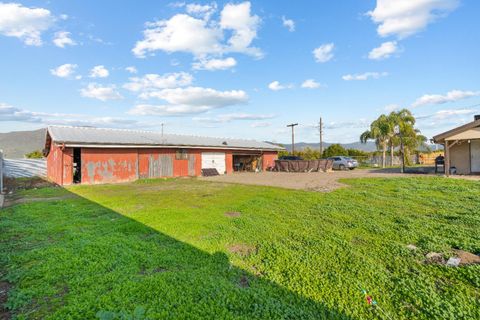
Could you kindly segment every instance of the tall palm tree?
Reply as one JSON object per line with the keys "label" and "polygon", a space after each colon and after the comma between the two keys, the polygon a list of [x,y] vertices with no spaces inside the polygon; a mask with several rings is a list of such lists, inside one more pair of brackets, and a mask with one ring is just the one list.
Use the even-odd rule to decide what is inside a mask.
{"label": "tall palm tree", "polygon": [[[410,154],[417,149],[420,145],[424,145],[427,140],[425,136],[421,135],[419,130],[415,128],[416,120],[412,113],[407,109],[402,109],[396,112],[391,112],[388,117],[390,119],[392,127],[392,131],[395,125],[399,126],[401,135],[403,140],[404,150],[404,156]],[[392,149],[390,149],[392,158],[393,160],[393,152],[394,148],[400,144],[400,138],[392,132],[391,141],[390,145]]]}
{"label": "tall palm tree", "polygon": [[360,141],[365,144],[369,140],[375,140],[376,146],[377,144],[377,149],[382,150],[382,167],[385,168],[386,164],[386,157],[387,147],[389,143],[390,136],[390,132],[392,131],[390,119],[385,115],[381,114],[376,120],[372,122],[370,126],[370,130],[363,132],[360,137]]}

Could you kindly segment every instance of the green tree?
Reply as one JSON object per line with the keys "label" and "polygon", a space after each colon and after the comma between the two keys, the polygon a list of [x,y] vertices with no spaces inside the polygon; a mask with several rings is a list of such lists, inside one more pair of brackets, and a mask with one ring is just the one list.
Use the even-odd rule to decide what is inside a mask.
{"label": "green tree", "polygon": [[332,144],[324,150],[323,154],[323,158],[326,158],[336,156],[347,156],[348,154],[347,150],[339,144]]}
{"label": "green tree", "polygon": [[386,157],[387,147],[391,138],[393,130],[392,122],[387,115],[381,114],[376,120],[372,122],[370,126],[370,130],[363,132],[360,137],[360,142],[365,143],[370,140],[374,140],[376,144],[378,150],[382,150],[382,167],[385,168],[386,164]]}
{"label": "green tree", "polygon": [[353,157],[365,157],[369,156],[369,152],[367,152],[362,150],[356,149],[354,149],[350,148],[352,149],[347,149],[347,152],[348,156]]}
{"label": "green tree", "polygon": [[25,157],[29,159],[40,159],[44,157],[42,152],[38,150],[35,150],[35,151],[25,154]]}

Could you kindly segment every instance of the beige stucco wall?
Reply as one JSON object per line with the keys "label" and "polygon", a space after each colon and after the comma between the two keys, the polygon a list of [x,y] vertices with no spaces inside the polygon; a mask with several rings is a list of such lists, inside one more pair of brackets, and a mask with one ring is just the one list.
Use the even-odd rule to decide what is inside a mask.
{"label": "beige stucco wall", "polygon": [[467,141],[463,141],[459,144],[457,144],[450,148],[450,165],[456,167],[458,174],[470,174],[470,146]]}

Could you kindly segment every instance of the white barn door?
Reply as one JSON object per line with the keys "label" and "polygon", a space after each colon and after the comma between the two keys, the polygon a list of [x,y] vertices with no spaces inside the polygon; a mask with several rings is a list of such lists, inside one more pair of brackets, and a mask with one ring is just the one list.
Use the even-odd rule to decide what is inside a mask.
{"label": "white barn door", "polygon": [[480,140],[471,140],[471,146],[470,144],[471,152],[471,172],[474,173],[480,173]]}
{"label": "white barn door", "polygon": [[224,174],[226,170],[226,160],[225,153],[219,152],[202,152],[202,169],[213,168],[217,169],[218,173],[220,174]]}

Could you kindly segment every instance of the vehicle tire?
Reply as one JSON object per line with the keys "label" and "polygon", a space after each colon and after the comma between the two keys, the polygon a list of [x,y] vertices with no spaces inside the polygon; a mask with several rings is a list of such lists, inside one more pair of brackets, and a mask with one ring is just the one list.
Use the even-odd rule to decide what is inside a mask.
{"label": "vehicle tire", "polygon": [[341,164],[339,166],[339,170],[343,171],[347,169],[346,168],[345,165]]}

